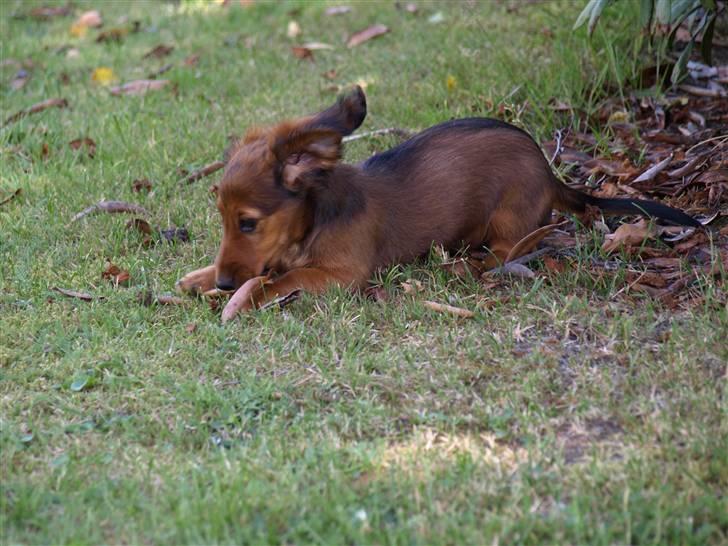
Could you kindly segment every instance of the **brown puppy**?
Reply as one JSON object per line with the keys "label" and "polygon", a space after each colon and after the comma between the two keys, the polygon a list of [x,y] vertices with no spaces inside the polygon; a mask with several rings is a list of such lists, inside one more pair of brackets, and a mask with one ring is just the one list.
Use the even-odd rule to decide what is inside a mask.
{"label": "brown puppy", "polygon": [[298,289],[318,293],[335,284],[351,287],[363,287],[377,268],[412,260],[428,252],[434,242],[450,249],[486,245],[492,254],[489,266],[496,266],[519,240],[548,222],[553,208],[582,213],[589,204],[608,212],[652,215],[681,225],[700,226],[696,220],[680,211],[652,201],[596,198],[572,189],[557,181],[537,144],[526,132],[499,120],[480,118],[459,119],[433,126],[400,145],[354,166],[340,163],[342,137],[359,128],[366,114],[366,101],[359,87],[320,114],[265,129],[251,129],[232,151],[218,193],[217,204],[222,217],[223,238],[215,264],[188,274],[177,283],[182,292],[206,291],[216,286],[230,291],[268,270],[278,275],[253,292],[248,309]]}

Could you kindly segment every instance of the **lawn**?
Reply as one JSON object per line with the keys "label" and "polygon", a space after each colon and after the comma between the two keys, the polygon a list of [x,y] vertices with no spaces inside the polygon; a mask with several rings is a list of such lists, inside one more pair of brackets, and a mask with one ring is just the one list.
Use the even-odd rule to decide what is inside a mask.
{"label": "lawn", "polygon": [[[474,115],[497,116],[519,124],[543,142],[571,121],[549,105],[551,98],[590,113],[616,84],[639,70],[628,28],[637,15],[626,1],[609,13],[591,41],[571,28],[578,11],[571,2],[420,2],[415,14],[392,2],[349,2],[351,13],[324,15],[330,4],[256,2],[248,7],[202,2],[75,2],[72,14],[43,20],[21,16],[44,4],[6,0],[0,6],[2,119],[47,98],[65,98],[69,105],[26,116],[0,128],[0,201],[20,187],[20,194],[0,207],[0,522],[3,544],[209,544],[213,543],[360,544],[725,544],[728,539],[728,423],[725,398],[728,318],[720,275],[700,277],[688,302],[673,308],[625,289],[634,258],[617,252],[607,273],[595,275],[592,263],[606,260],[599,229],[582,227],[558,269],[532,262],[536,279],[501,277],[490,283],[454,275],[441,267],[442,255],[377,274],[386,302],[338,290],[249,315],[224,325],[206,301],[191,299],[182,305],[142,305],[145,294],[173,294],[175,279],[213,259],[221,234],[211,186],[221,172],[186,185],[182,174],[219,159],[231,135],[240,135],[250,126],[314,112],[332,103],[338,91],[357,82],[366,87],[370,114],[360,132],[389,127],[419,129],[450,118]],[[72,222],[72,216],[104,198],[142,205],[153,228],[186,228],[190,239],[168,242],[153,232],[151,242],[126,224],[131,215],[98,213]],[[99,67],[113,70],[114,85],[146,77],[169,64],[167,87],[138,96],[114,96],[91,76]],[[356,162],[399,141],[393,134],[355,140],[346,147],[346,159]],[[347,36],[377,22],[391,32],[354,48],[345,47]],[[471,320],[435,312],[422,304],[428,299],[474,310]],[[105,26],[70,32],[74,21],[86,9],[99,9]],[[129,273],[128,286],[118,286],[101,276],[109,261]],[[290,46],[315,41],[334,46],[313,51],[313,59],[296,59]],[[64,297],[54,287],[90,293],[93,302]],[[70,140],[92,138],[95,152],[71,149]],[[166,57],[143,57],[159,43],[175,47]],[[118,40],[95,41],[100,32],[117,29]],[[31,75],[24,85],[10,83],[22,68]],[[148,179],[152,190],[134,191],[134,180]],[[303,34],[286,35],[294,19]]]}

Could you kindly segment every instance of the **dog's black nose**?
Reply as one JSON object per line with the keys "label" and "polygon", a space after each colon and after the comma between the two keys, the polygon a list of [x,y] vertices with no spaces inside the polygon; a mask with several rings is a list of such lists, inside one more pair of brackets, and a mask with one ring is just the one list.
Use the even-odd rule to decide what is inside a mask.
{"label": "dog's black nose", "polygon": [[234,282],[232,278],[218,277],[216,280],[216,287],[220,290],[230,291],[235,290],[235,286]]}

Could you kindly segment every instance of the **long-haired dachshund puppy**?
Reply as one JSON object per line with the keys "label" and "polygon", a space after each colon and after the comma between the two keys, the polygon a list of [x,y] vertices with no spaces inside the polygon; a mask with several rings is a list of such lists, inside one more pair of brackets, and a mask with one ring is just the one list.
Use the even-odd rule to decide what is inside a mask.
{"label": "long-haired dachshund puppy", "polygon": [[251,129],[232,151],[218,190],[217,205],[222,218],[223,236],[215,264],[190,273],[177,282],[182,292],[199,292],[213,289],[234,290],[250,279],[268,272],[275,274],[253,290],[243,308],[253,308],[299,289],[318,294],[332,285],[361,288],[378,268],[412,260],[428,252],[434,243],[449,249],[486,245],[491,254],[488,266],[498,265],[520,239],[549,222],[553,208],[582,213],[589,204],[609,213],[646,214],[682,225],[701,226],[695,219],[680,211],[652,201],[598,198],[573,190],[556,179],[537,144],[527,133],[503,121],[483,118],[458,119],[433,126],[396,147],[356,165],[340,163],[342,138],[358,128],[367,114],[364,92],[358,87],[321,113],[264,129]]}

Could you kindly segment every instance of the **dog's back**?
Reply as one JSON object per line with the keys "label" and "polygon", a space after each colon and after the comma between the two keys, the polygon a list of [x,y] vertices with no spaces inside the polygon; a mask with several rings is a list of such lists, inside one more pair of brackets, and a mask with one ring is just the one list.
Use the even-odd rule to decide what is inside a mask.
{"label": "dog's back", "polygon": [[[383,253],[381,263],[410,259],[427,251],[433,242],[454,248],[464,245],[476,246],[494,239],[506,239],[513,243],[548,220],[554,195],[548,163],[531,137],[519,129],[502,121],[483,118],[471,118],[446,122],[428,129],[404,143],[388,151],[371,157],[360,166],[369,179],[369,193],[376,208],[388,210],[388,214],[377,215],[384,218],[381,233]],[[529,210],[527,215],[512,212]]]}

